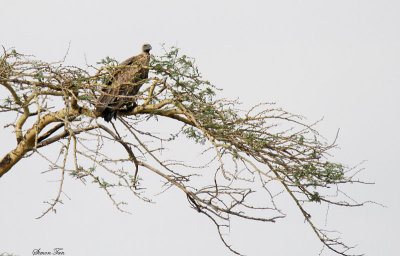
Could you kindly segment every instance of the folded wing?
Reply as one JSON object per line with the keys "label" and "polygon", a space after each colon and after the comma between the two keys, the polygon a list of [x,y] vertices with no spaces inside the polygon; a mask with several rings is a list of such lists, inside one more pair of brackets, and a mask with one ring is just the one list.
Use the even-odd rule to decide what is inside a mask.
{"label": "folded wing", "polygon": [[104,89],[96,104],[96,112],[100,114],[104,119],[105,121],[109,122],[117,117],[119,111],[125,106],[129,109],[132,109],[137,105],[133,97],[137,94],[142,84],[141,80],[148,78],[148,69],[142,67],[144,66],[148,66],[150,57],[149,53],[151,46],[146,48],[144,44],[142,53],[136,56],[130,58],[121,63],[118,69],[112,75],[107,85],[111,87]]}

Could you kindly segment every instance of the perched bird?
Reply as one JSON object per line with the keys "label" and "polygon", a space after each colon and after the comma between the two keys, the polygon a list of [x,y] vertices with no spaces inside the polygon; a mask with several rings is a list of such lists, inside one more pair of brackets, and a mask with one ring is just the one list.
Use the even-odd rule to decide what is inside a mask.
{"label": "perched bird", "polygon": [[150,51],[152,48],[150,44],[144,44],[142,47],[142,53],[136,56],[131,57],[120,64],[121,68],[112,73],[107,85],[111,86],[108,88],[104,88],[102,94],[98,99],[96,105],[96,112],[102,116],[106,122],[110,122],[112,118],[116,119],[118,113],[125,105],[127,111],[131,110],[136,106],[136,102],[131,98],[125,96],[133,96],[137,94],[142,84],[140,81],[144,79],[148,78],[148,69],[142,67],[144,66],[148,66],[150,58]]}

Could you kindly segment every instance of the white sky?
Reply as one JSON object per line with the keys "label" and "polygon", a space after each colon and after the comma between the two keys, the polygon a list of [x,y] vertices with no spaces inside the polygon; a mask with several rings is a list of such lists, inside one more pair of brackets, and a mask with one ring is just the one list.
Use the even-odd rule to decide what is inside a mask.
{"label": "white sky", "polygon": [[[58,1],[0,0],[0,44],[48,61],[61,60],[70,42],[69,62],[83,66],[86,58],[90,64],[108,55],[121,60],[137,54],[145,41],[153,44],[153,54],[161,53],[160,44],[177,45],[186,54],[195,58],[205,78],[224,90],[223,97],[238,98],[247,106],[264,101],[273,101],[290,111],[307,116],[310,122],[325,117],[319,129],[328,139],[332,139],[340,127],[339,143],[341,150],[336,151],[336,159],[351,166],[367,159],[362,177],[369,181],[376,181],[376,185],[350,188],[351,194],[358,199],[379,201],[389,207],[385,208],[372,205],[355,209],[331,209],[329,223],[343,233],[343,238],[351,244],[358,244],[358,251],[370,255],[397,255],[395,248],[399,240],[400,190],[398,183],[400,172],[398,165],[400,136],[400,2],[395,0],[344,0],[216,1]],[[0,179],[0,253],[4,251],[23,256],[30,255],[33,249],[51,250],[56,247],[62,247],[67,256],[105,255],[231,255],[219,240],[214,226],[207,218],[190,209],[183,195],[171,192],[156,198],[157,204],[150,205],[136,201],[131,205],[132,215],[123,214],[117,211],[104,194],[93,186],[83,186],[78,182],[68,182],[64,188],[72,200],[57,208],[58,212],[36,220],[46,206],[41,202],[52,199],[56,193],[56,184],[49,182],[48,176],[39,174],[48,166],[42,161],[24,159],[11,171]],[[289,206],[288,218],[276,224],[237,222],[232,227],[230,238],[236,248],[249,255],[318,255],[320,244],[294,207]],[[1,156],[15,147],[15,139],[5,130],[0,136],[1,142]]]}

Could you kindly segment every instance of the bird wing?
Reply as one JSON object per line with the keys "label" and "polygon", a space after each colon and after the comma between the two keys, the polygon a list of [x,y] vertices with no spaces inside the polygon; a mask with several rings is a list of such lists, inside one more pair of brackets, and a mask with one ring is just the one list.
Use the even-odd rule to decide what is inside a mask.
{"label": "bird wing", "polygon": [[[120,90],[122,89],[116,83],[116,86],[110,88],[106,87],[102,89],[102,93],[98,99],[96,106],[96,112],[102,113],[106,108],[111,107],[115,109],[118,109],[117,104],[118,98],[119,100],[118,95],[121,95]],[[112,86],[114,82],[116,82],[121,79],[119,78],[122,76],[127,76],[123,74],[126,73],[126,68],[117,68],[110,76],[110,78],[106,85]],[[138,56],[133,56],[120,63],[119,66],[127,66],[132,64],[135,63]]]}
{"label": "bird wing", "polygon": [[111,85],[114,81],[118,79],[118,77],[123,69],[124,71],[124,66],[132,65],[132,64],[136,62],[137,58],[141,55],[136,55],[138,56],[133,56],[120,63],[118,66],[120,68],[115,69],[110,75],[110,77],[106,85]]}
{"label": "bird wing", "polygon": [[[126,68],[122,73],[121,71],[115,81],[118,85],[120,89],[118,93],[122,96],[133,96],[137,94],[142,84],[135,84],[143,79],[148,78],[142,76],[142,68],[139,66],[144,64],[145,60],[145,55],[141,54],[133,59],[130,65],[137,64]],[[116,107],[118,109],[128,102],[132,102],[133,100],[132,98],[124,97],[119,97]]]}
{"label": "bird wing", "polygon": [[[126,97],[119,97],[122,96],[132,96],[136,95],[140,88],[142,84],[131,84],[137,82],[148,77],[148,69],[143,69],[139,66],[129,66],[134,64],[141,65],[148,65],[149,63],[150,55],[142,53],[136,56],[129,58],[120,64],[119,66],[122,66],[111,75],[111,78],[107,85],[111,85],[112,87],[103,89],[103,93],[101,95],[98,99],[96,106],[96,112],[102,113],[106,108],[110,108],[116,110],[123,106],[126,102],[130,102],[133,100]],[[124,66],[128,66],[129,67],[122,67]]]}

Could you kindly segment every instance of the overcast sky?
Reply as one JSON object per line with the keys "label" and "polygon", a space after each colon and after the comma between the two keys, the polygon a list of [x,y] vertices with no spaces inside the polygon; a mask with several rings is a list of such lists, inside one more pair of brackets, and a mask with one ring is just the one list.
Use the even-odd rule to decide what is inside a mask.
{"label": "overcast sky", "polygon": [[[178,46],[186,54],[195,58],[204,77],[223,89],[223,97],[238,98],[247,106],[266,101],[273,101],[288,110],[306,116],[310,122],[325,117],[318,130],[328,139],[333,139],[339,127],[340,133],[335,159],[351,166],[367,159],[361,178],[377,183],[371,186],[356,186],[349,190],[356,199],[372,200],[385,204],[387,208],[372,205],[355,209],[331,209],[329,223],[343,233],[343,238],[351,244],[359,244],[356,251],[370,255],[397,255],[400,224],[400,170],[398,166],[400,137],[400,0],[357,0],[201,1],[80,1],[0,0],[0,44],[47,61],[61,60],[70,44],[68,62],[84,67],[85,61],[93,63],[108,55],[121,61],[138,53],[144,41],[153,44],[153,54],[161,53],[160,43]],[[36,220],[45,207],[43,201],[50,200],[56,193],[56,185],[40,172],[48,166],[43,161],[24,159],[0,180],[0,250],[22,256],[29,255],[35,247],[47,250],[57,247],[63,248],[67,256],[104,255],[231,255],[219,240],[214,226],[207,218],[190,209],[183,195],[171,192],[156,198],[157,204],[150,205],[136,201],[131,207],[133,215],[118,212],[103,193],[94,186],[84,186],[78,182],[67,182],[65,189],[72,200],[57,208],[58,212]],[[248,255],[318,255],[321,245],[294,207],[289,205],[287,218],[275,224],[238,222],[231,228],[230,241]],[[15,146],[15,138],[5,130],[1,134],[1,157]],[[323,255],[334,255],[328,251]]]}

